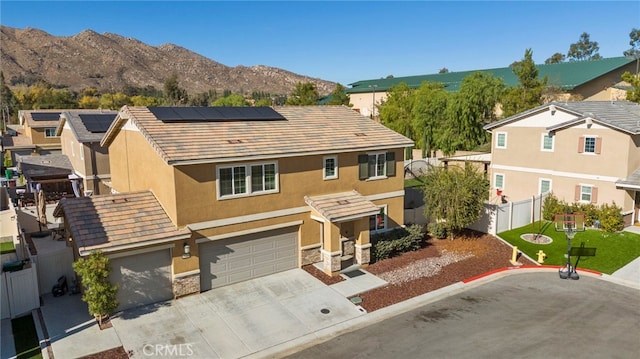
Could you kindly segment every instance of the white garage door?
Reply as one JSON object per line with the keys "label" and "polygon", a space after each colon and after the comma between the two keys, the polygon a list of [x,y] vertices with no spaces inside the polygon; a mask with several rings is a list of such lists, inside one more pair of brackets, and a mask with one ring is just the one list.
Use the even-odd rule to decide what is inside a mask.
{"label": "white garage door", "polygon": [[173,295],[171,281],[171,253],[169,249],[160,250],[111,259],[110,262],[111,269],[110,278],[111,282],[118,285],[117,298],[119,302],[118,310],[121,310],[172,299]]}
{"label": "white garage door", "polygon": [[296,268],[298,263],[297,237],[298,230],[296,226],[287,228],[236,237],[232,239],[201,243],[199,247],[201,275],[201,290],[206,290],[291,269]]}

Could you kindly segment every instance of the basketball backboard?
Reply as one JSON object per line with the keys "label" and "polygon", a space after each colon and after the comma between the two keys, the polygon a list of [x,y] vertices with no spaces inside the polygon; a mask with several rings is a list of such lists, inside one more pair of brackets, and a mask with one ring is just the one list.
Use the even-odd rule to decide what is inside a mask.
{"label": "basketball backboard", "polygon": [[554,218],[555,230],[558,231],[564,232],[568,230],[579,231],[584,231],[585,229],[584,222],[585,224],[584,214],[556,214]]}

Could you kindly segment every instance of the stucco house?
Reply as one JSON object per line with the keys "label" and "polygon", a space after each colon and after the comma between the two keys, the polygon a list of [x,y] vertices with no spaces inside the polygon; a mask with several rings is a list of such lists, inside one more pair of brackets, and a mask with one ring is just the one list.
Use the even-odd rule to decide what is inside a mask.
{"label": "stucco house", "polygon": [[[102,249],[112,260],[113,280],[121,286],[119,293],[121,303],[131,306],[178,297],[318,262],[327,274],[337,275],[345,265],[358,264],[364,268],[369,262],[371,233],[404,225],[404,203],[403,155],[405,148],[414,145],[411,140],[343,106],[211,108],[203,107],[132,107],[124,106],[100,142],[109,149],[111,180],[113,194],[62,200],[56,211],[56,216],[64,216],[67,229],[79,255],[87,254],[93,249]],[[152,297],[143,295],[151,285]],[[148,218],[158,218],[158,224]]]}
{"label": "stucco house", "polygon": [[553,102],[486,125],[484,129],[492,133],[490,177],[492,191],[500,191],[508,201],[518,201],[542,193],[552,191],[558,198],[570,203],[576,202],[600,204],[614,202],[621,207],[627,225],[638,222],[638,210],[640,203],[640,104],[624,101],[583,101],[579,102]]}
{"label": "stucco house", "polygon": [[[626,87],[620,76],[626,71],[636,73],[636,59],[624,57],[615,57],[598,60],[567,62],[552,64],[538,64],[539,78],[547,77],[549,84],[561,90],[566,98],[559,99],[567,101],[570,97],[588,101],[599,101],[622,100],[626,99]],[[366,116],[370,116],[374,110],[377,117],[379,112],[376,107],[386,100],[388,89],[400,83],[405,83],[411,88],[419,88],[424,81],[442,83],[447,91],[454,92],[458,91],[463,79],[474,72],[485,72],[502,79],[508,87],[517,86],[520,81],[509,66],[504,68],[483,69],[411,76],[363,80],[350,84],[346,92],[349,96],[352,108]]]}
{"label": "stucco house", "polygon": [[61,144],[59,136],[55,133],[59,121],[60,115],[64,110],[58,109],[46,110],[22,110],[18,111],[19,124],[23,127],[24,135],[30,138],[32,144],[36,147],[36,151],[42,154],[61,154]]}
{"label": "stucco house", "polygon": [[83,195],[102,194],[110,194],[110,175],[108,149],[99,145],[100,141],[119,112],[104,110],[65,110],[60,115],[55,134],[59,137],[62,151],[69,159],[73,167],[73,174],[81,183]]}

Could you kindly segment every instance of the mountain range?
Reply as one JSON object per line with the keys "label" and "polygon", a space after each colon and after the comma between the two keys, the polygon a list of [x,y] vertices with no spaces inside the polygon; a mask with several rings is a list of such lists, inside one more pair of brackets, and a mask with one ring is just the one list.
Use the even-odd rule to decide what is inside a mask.
{"label": "mountain range", "polygon": [[336,83],[293,73],[286,70],[263,65],[230,67],[174,44],[151,46],[136,39],[109,33],[100,34],[89,29],[69,37],[55,36],[34,28],[18,29],[0,25],[0,44],[1,68],[7,85],[12,88],[22,83],[28,84],[41,79],[55,86],[78,92],[91,86],[101,92],[117,92],[128,86],[142,88],[150,86],[162,91],[165,78],[175,72],[178,76],[179,86],[191,94],[214,90],[220,95],[226,90],[247,95],[255,91],[284,95],[290,94],[298,82],[311,82],[315,84],[320,95],[327,95],[334,90]]}

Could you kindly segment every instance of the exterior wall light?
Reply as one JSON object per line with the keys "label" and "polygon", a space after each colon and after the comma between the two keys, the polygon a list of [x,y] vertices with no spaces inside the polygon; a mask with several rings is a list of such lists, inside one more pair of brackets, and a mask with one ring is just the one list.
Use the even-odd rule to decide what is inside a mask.
{"label": "exterior wall light", "polygon": [[183,248],[183,253],[182,258],[185,259],[190,258],[191,254],[190,253],[190,246],[186,243],[184,243]]}

